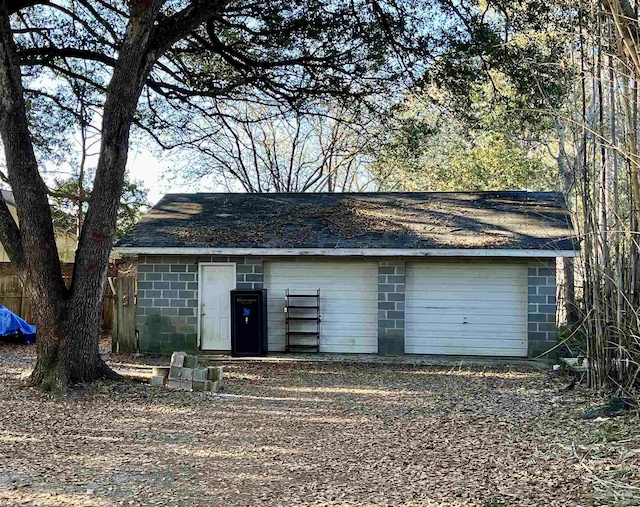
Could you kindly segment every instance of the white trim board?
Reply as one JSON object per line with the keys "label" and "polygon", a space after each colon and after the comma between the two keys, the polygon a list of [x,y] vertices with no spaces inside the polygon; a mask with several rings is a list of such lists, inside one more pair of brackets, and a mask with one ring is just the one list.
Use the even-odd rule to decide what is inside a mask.
{"label": "white trim board", "polygon": [[123,254],[154,255],[215,255],[238,256],[317,256],[396,257],[509,257],[532,258],[580,257],[580,250],[553,250],[517,249],[413,249],[391,248],[381,249],[371,248],[228,248],[169,247],[121,247],[113,249],[115,253]]}

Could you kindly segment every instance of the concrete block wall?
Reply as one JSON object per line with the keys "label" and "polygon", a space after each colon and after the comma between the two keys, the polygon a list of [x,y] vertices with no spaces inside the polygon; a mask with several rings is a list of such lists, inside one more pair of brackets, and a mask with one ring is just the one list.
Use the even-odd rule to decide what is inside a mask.
{"label": "concrete block wall", "polygon": [[557,344],[556,323],[556,259],[541,259],[528,262],[528,356],[532,358],[549,349]]}
{"label": "concrete block wall", "polygon": [[246,289],[260,289],[263,285],[262,259],[257,257],[197,256],[184,256],[162,255],[160,256],[139,256],[138,262],[137,327],[139,334],[139,348],[142,353],[169,354],[179,349],[194,354],[198,349],[197,343],[198,307],[198,262],[236,262],[237,283],[235,288]]}
{"label": "concrete block wall", "polygon": [[[139,332],[140,352],[169,354],[176,350],[184,350],[190,353],[197,352],[198,298],[198,262],[236,262],[236,287],[240,289],[262,289],[264,284],[263,257],[183,256],[162,255],[158,256],[139,256],[138,264],[137,328]],[[528,333],[529,357],[533,357],[556,345],[556,264],[554,258],[528,261]],[[406,270],[405,261],[401,259],[385,259],[378,262],[378,353],[391,355],[404,353],[405,331],[405,304]]]}
{"label": "concrete block wall", "polygon": [[378,272],[378,353],[391,355],[404,354],[405,322],[405,304],[406,270],[404,261],[379,261]]}

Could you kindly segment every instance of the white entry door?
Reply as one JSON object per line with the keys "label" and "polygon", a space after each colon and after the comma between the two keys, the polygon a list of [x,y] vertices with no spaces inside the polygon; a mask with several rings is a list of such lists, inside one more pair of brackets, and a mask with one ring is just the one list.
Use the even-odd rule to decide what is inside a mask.
{"label": "white entry door", "polygon": [[200,282],[200,341],[202,350],[231,350],[231,327],[230,304],[230,291],[235,289],[236,283],[235,264],[201,264],[199,276]]}

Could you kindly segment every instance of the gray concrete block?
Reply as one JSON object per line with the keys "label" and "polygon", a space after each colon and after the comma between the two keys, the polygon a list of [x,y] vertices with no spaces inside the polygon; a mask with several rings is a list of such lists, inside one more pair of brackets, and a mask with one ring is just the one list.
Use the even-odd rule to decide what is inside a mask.
{"label": "gray concrete block", "polygon": [[167,377],[170,373],[170,367],[158,366],[160,367],[153,367],[152,370],[152,376],[156,376]]}
{"label": "gray concrete block", "polygon": [[194,380],[192,383],[192,387],[193,391],[204,391],[205,389],[205,387],[206,381],[200,381]]}
{"label": "gray concrete block", "polygon": [[205,390],[208,391],[216,393],[220,390],[220,385],[219,381],[206,381],[205,384]]}
{"label": "gray concrete block", "polygon": [[528,322],[533,323],[542,323],[547,322],[547,315],[545,314],[534,313],[532,314],[528,314]]}
{"label": "gray concrete block", "polygon": [[181,379],[180,384],[180,389],[187,390],[191,390],[193,387],[193,381],[191,380]]}
{"label": "gray concrete block", "polygon": [[182,273],[186,272],[186,265],[180,264],[172,264],[171,267],[170,271],[173,272]]}
{"label": "gray concrete block", "polygon": [[383,330],[389,328],[394,328],[395,324],[394,320],[379,320],[378,323],[378,328],[379,330]]}
{"label": "gray concrete block", "polygon": [[184,361],[184,367],[189,368],[196,368],[198,365],[198,360],[196,355],[186,355]]}
{"label": "gray concrete block", "polygon": [[178,367],[182,367],[184,366],[184,362],[187,355],[186,352],[182,351],[177,351],[172,354],[170,364],[172,366]]}
{"label": "gray concrete block", "polygon": [[203,381],[203,382],[208,379],[208,368],[195,368],[193,371],[193,380],[196,381]]}
{"label": "gray concrete block", "polygon": [[179,389],[181,385],[181,381],[178,379],[179,380],[170,379],[167,384],[167,387],[174,389]]}
{"label": "gray concrete block", "polygon": [[163,387],[165,383],[165,377],[161,376],[152,376],[150,380],[150,385],[152,386],[159,387]]}
{"label": "gray concrete block", "polygon": [[207,370],[207,379],[213,381],[222,379],[223,375],[223,367],[221,366],[214,366],[212,367],[208,367]]}
{"label": "gray concrete block", "polygon": [[405,282],[405,276],[403,275],[394,275],[392,276],[388,276],[387,279],[387,283],[393,283],[404,284]]}

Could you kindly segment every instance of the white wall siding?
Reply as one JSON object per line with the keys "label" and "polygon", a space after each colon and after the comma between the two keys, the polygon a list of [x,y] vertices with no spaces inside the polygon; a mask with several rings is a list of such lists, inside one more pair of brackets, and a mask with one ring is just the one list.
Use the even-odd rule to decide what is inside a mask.
{"label": "white wall siding", "polygon": [[501,264],[497,263],[416,262],[407,264],[405,349],[406,353],[502,356],[527,356],[527,268],[525,263]]}
{"label": "white wall siding", "polygon": [[284,314],[285,290],[289,288],[291,293],[314,293],[319,288],[321,292],[321,352],[356,353],[376,353],[378,348],[377,331],[377,285],[378,263],[349,260],[311,261],[264,261],[264,286],[268,292],[268,330],[270,351],[282,351],[285,347],[285,318]]}

